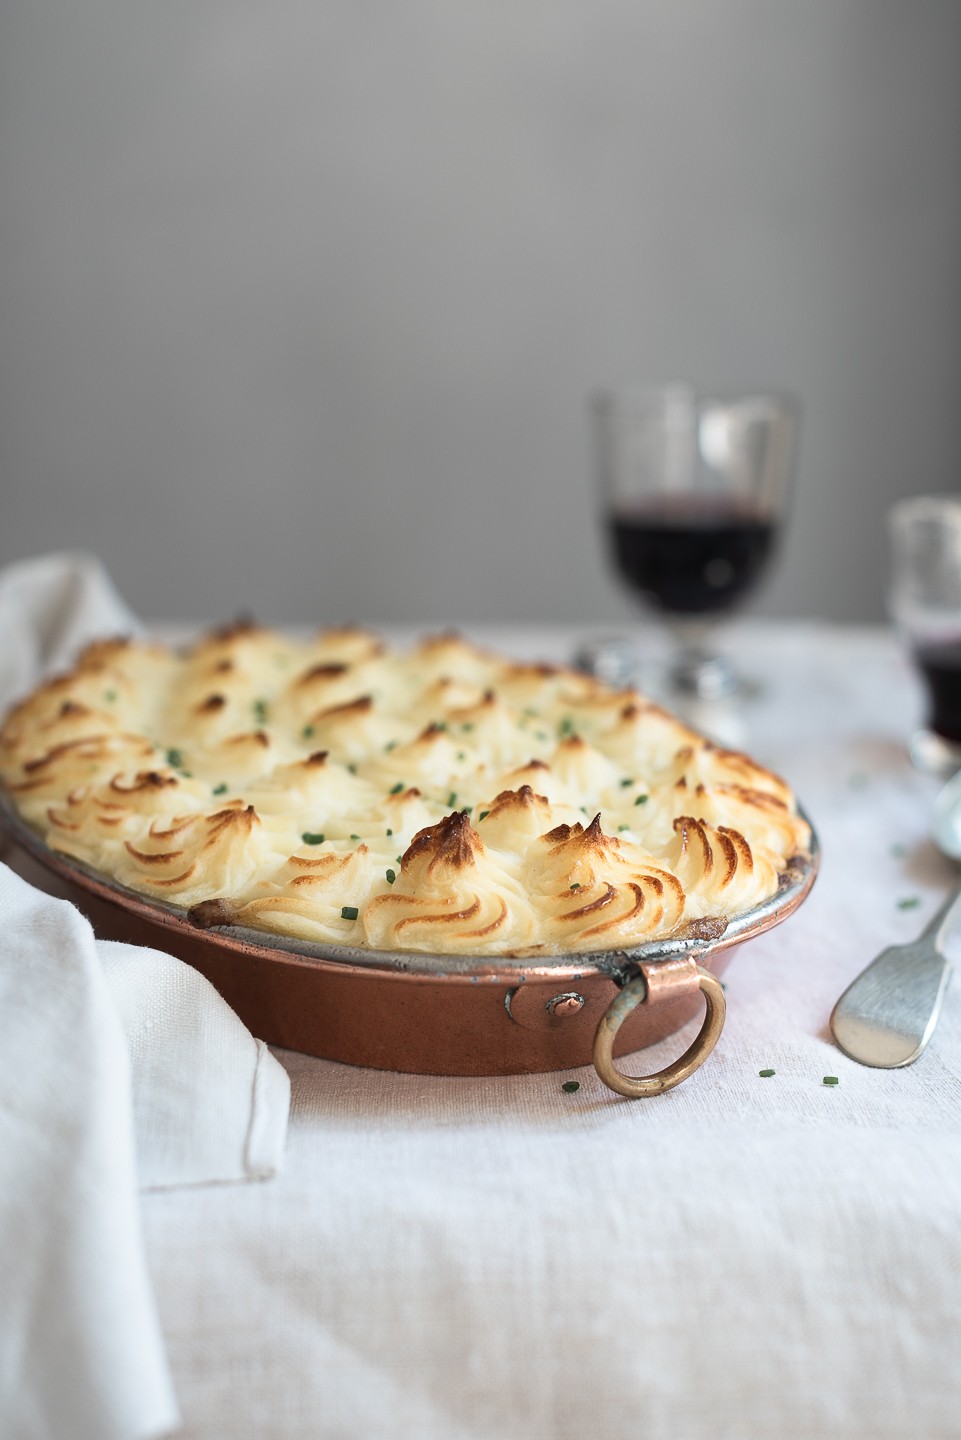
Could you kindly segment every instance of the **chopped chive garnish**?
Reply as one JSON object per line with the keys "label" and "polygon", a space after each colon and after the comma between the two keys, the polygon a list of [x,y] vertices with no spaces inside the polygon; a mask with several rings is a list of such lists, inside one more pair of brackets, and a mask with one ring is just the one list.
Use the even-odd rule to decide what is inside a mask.
{"label": "chopped chive garnish", "polygon": [[622,824],[617,827],[620,834],[627,831],[631,828],[626,824]]}
{"label": "chopped chive garnish", "polygon": [[536,731],[535,734],[535,738],[546,742],[549,738],[546,732],[542,731]]}
{"label": "chopped chive garnish", "polygon": [[114,702],[117,697],[117,693],[114,689],[109,689],[104,692],[104,699],[108,702]]}
{"label": "chopped chive garnish", "polygon": [[360,841],[361,837],[357,834],[351,834],[349,838],[353,841]]}
{"label": "chopped chive garnish", "polygon": [[302,738],[310,738],[315,734],[314,725],[308,724],[303,727],[302,734]]}
{"label": "chopped chive garnish", "polygon": [[634,802],[635,806],[637,806],[647,802],[650,797],[646,794],[642,794],[637,796]]}
{"label": "chopped chive garnish", "polygon": [[578,1091],[580,1087],[580,1083],[575,1080],[563,1082],[561,1087],[564,1092],[569,1093],[574,1093]]}
{"label": "chopped chive garnish", "polygon": [[180,768],[183,764],[183,756],[181,750],[174,748],[166,750],[166,758],[167,764],[174,768]]}
{"label": "chopped chive garnish", "polygon": [[560,723],[558,729],[558,734],[562,737],[566,737],[572,735],[574,731],[574,723],[571,717],[564,717]]}
{"label": "chopped chive garnish", "polygon": [[473,810],[473,807],[469,805],[461,807],[461,813],[470,816]]}
{"label": "chopped chive garnish", "polygon": [[399,855],[395,857],[396,859],[396,863],[400,865],[402,865],[402,856]]}
{"label": "chopped chive garnish", "polygon": [[386,753],[389,753],[396,748],[399,742],[396,740],[392,740],[387,742],[384,748]]}
{"label": "chopped chive garnish", "polygon": [[490,814],[490,810],[482,810],[478,817],[478,822],[482,821]]}
{"label": "chopped chive garnish", "polygon": [[358,919],[358,908],[354,906],[343,906],[341,912],[342,918],[352,921]]}
{"label": "chopped chive garnish", "polygon": [[390,790],[390,794],[392,795],[401,793],[404,789],[404,782],[398,781]]}
{"label": "chopped chive garnish", "polygon": [[761,1078],[768,1078],[774,1076],[776,1072],[773,1068],[760,1069],[758,1073]]}
{"label": "chopped chive garnish", "polygon": [[325,834],[322,832],[304,832],[301,837],[303,842],[308,845],[319,845],[325,843]]}
{"label": "chopped chive garnish", "polygon": [[826,1086],[836,1086],[839,1082],[838,1077],[827,1075],[822,1078],[822,1084]]}
{"label": "chopped chive garnish", "polygon": [[386,869],[386,878],[388,883],[392,885],[395,883],[396,877],[396,872],[391,868]]}
{"label": "chopped chive garnish", "polygon": [[904,910],[918,908],[921,904],[921,899],[917,896],[912,896],[899,899],[897,903],[897,908]]}
{"label": "chopped chive garnish", "polygon": [[456,758],[460,761],[466,760],[466,752],[461,750],[457,752]]}
{"label": "chopped chive garnish", "polygon": [[572,882],[569,887],[570,891],[575,891],[580,890],[581,886],[579,882]]}
{"label": "chopped chive garnish", "polygon": [[627,788],[633,785],[635,782],[632,777],[625,777],[620,780],[620,786],[623,788]]}
{"label": "chopped chive garnish", "polygon": [[217,795],[221,795],[227,793],[228,789],[228,786],[226,782],[222,782],[213,788],[212,794]]}
{"label": "chopped chive garnish", "polygon": [[357,771],[357,767],[355,763],[348,763],[346,767],[349,773],[356,775]]}
{"label": "chopped chive garnish", "polygon": [[186,769],[181,769],[179,772],[183,778],[193,778],[193,772]]}
{"label": "chopped chive garnish", "polygon": [[448,807],[452,808],[456,805],[457,797],[456,791],[451,791],[448,796],[447,801]]}
{"label": "chopped chive garnish", "polygon": [[390,827],[386,831],[386,835],[387,837],[391,837],[393,835],[393,831]]}
{"label": "chopped chive garnish", "polygon": [[253,701],[252,707],[255,721],[259,724],[265,724],[267,721],[267,702],[261,698]]}
{"label": "chopped chive garnish", "polygon": [[473,731],[475,727],[474,722],[464,722],[461,727],[462,731],[467,732]]}

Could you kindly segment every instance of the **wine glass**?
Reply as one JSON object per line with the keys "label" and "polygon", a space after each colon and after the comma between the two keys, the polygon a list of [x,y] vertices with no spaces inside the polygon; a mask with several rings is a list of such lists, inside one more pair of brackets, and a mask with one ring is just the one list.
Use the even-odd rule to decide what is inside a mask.
{"label": "wine glass", "polygon": [[891,508],[888,518],[891,546],[890,613],[910,653],[923,685],[926,707],[925,722],[911,737],[910,754],[918,769],[949,776],[961,768],[961,496],[927,495],[904,499]]}
{"label": "wine glass", "polygon": [[622,579],[664,618],[672,635],[674,653],[666,675],[670,700],[708,702],[746,695],[752,689],[716,644],[717,626],[754,588],[771,561],[784,519],[794,466],[799,409],[792,397],[777,393],[720,395],[677,383],[661,387],[608,389],[594,397],[593,411],[603,515],[614,564]]}

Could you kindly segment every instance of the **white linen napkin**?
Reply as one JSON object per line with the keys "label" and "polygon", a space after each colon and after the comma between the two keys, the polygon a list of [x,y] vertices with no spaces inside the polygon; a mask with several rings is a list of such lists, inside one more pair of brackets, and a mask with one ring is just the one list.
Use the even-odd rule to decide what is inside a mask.
{"label": "white linen napkin", "polygon": [[178,1424],[178,1416],[144,1254],[137,1200],[129,1057],[126,1040],[89,926],[71,904],[42,895],[4,866],[0,868],[0,1296],[0,1412],[3,1434],[16,1440],[116,1440],[161,1434]]}
{"label": "white linen napkin", "polygon": [[[269,1177],[281,1167],[289,1106],[289,1077],[262,1042],[255,1040],[206,979],[177,959],[150,949],[98,940],[75,906],[37,891],[5,864],[0,869],[0,1433],[12,1440],[115,1440],[166,1433],[178,1420],[143,1250],[136,1189]],[[0,710],[28,689],[41,674],[60,667],[90,638],[140,629],[95,558],[56,554],[0,571]]]}
{"label": "white linen napkin", "polygon": [[139,633],[143,628],[121,597],[98,559],[82,553],[57,553],[14,564],[0,571],[0,705],[4,708],[30,689],[41,675],[65,667],[86,641],[107,636]]}

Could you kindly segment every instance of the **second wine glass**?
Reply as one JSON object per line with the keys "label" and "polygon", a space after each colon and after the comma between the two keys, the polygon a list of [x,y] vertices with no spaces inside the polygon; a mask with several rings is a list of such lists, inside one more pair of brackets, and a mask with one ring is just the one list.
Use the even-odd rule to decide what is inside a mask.
{"label": "second wine glass", "polygon": [[719,396],[681,384],[654,388],[620,388],[599,392],[593,403],[603,515],[614,565],[624,582],[664,616],[675,644],[667,680],[671,698],[709,701],[747,692],[750,688],[716,644],[717,625],[751,592],[771,561],[784,520],[794,465],[798,416],[796,401],[780,392]]}

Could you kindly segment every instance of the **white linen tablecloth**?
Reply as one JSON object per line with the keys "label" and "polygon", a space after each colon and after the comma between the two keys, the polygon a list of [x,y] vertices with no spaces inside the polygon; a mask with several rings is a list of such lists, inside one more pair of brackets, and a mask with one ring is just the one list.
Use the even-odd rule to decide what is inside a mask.
{"label": "white linen tablecloth", "polygon": [[[768,688],[750,712],[748,746],[792,781],[820,835],[824,865],[812,896],[790,921],[741,949],[727,974],[728,1023],[708,1064],[681,1087],[655,1099],[625,1101],[608,1092],[591,1070],[488,1080],[390,1075],[277,1051],[293,1082],[286,1169],[271,1185],[173,1191],[142,1196],[146,1246],[188,1440],[521,1440],[809,1440],[913,1440],[961,1435],[961,992],[952,985],[935,1040],[912,1068],[870,1071],[845,1058],[831,1042],[827,1021],[836,996],[885,943],[914,936],[956,876],[926,838],[935,782],[911,770],[904,745],[921,703],[915,678],[888,632],[810,624],[742,627],[741,652]],[[563,631],[469,631],[527,656],[566,657],[577,638]],[[662,1062],[681,1047],[677,1038],[660,1048]]]}

